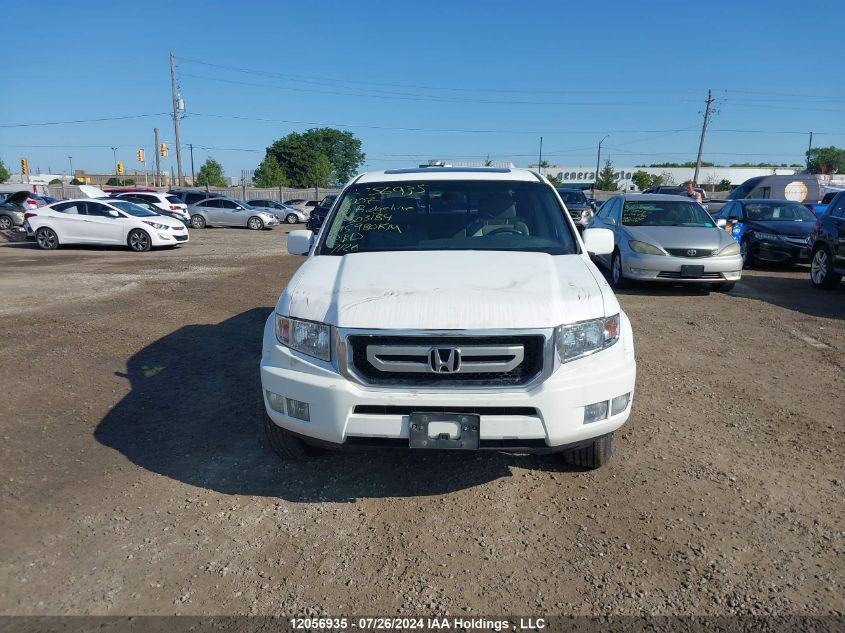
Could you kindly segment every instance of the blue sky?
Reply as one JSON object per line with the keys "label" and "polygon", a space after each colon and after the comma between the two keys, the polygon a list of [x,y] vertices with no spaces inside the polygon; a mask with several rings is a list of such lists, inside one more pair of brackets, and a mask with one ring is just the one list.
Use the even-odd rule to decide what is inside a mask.
{"label": "blue sky", "polygon": [[[815,131],[814,145],[845,145],[845,85],[841,38],[826,34],[826,24],[843,24],[845,5],[841,0],[730,2],[566,2],[529,4],[516,2],[365,2],[218,2],[122,3],[12,2],[4,8],[6,24],[23,24],[28,34],[8,46],[0,78],[6,88],[0,109],[0,157],[15,172],[21,156],[28,156],[31,170],[67,172],[69,155],[75,167],[98,172],[112,170],[112,145],[128,169],[136,168],[135,149],[145,147],[151,159],[153,127],[171,144],[169,51],[176,53],[178,81],[188,110],[182,124],[182,144],[193,143],[196,168],[210,155],[223,163],[228,176],[256,167],[266,146],[287,133],[325,124],[352,130],[362,141],[369,169],[412,165],[428,158],[512,160],[519,165],[535,162],[541,134],[547,161],[567,165],[594,165],[597,141],[609,133],[603,153],[619,165],[694,160],[707,89],[719,100],[705,149],[705,159],[718,163],[775,161],[802,162],[810,130]],[[153,114],[124,120],[11,127],[25,124]],[[172,149],[162,168],[176,162]],[[191,173],[186,146],[182,165]]]}

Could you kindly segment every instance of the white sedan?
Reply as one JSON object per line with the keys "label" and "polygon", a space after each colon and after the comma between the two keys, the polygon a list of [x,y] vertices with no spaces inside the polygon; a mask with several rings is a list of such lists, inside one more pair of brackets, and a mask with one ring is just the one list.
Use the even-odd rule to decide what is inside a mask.
{"label": "white sedan", "polygon": [[34,235],[38,247],[47,250],[57,249],[60,244],[85,244],[124,245],[135,251],[142,252],[154,247],[175,246],[189,241],[188,231],[183,223],[175,219],[154,213],[129,202],[113,199],[78,199],[58,202],[25,214],[25,226],[29,235]]}

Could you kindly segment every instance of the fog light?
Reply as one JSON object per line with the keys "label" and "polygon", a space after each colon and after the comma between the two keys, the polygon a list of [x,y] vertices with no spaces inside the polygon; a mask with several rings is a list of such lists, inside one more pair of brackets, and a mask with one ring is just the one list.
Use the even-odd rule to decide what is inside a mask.
{"label": "fog light", "polygon": [[627,408],[629,401],[630,396],[630,392],[625,394],[618,396],[613,399],[611,403],[611,415],[615,415],[622,412]]}
{"label": "fog light", "polygon": [[603,401],[587,405],[584,410],[584,424],[606,419],[608,408],[608,401]]}
{"label": "fog light", "polygon": [[288,416],[307,422],[310,421],[309,403],[298,401],[290,398],[286,398]]}
{"label": "fog light", "polygon": [[268,390],[266,393],[268,402],[270,407],[275,411],[279,413],[284,414],[285,413],[284,402],[285,398],[282,396]]}

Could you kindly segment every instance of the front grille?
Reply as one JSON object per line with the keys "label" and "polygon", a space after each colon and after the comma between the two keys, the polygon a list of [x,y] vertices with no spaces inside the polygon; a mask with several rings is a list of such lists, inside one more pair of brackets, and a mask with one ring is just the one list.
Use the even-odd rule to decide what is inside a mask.
{"label": "front grille", "polygon": [[[457,386],[519,386],[529,383],[543,371],[545,338],[541,335],[465,336],[395,336],[354,334],[348,336],[348,361],[350,366],[365,383],[373,385],[383,385],[432,387],[452,385]],[[415,372],[406,368],[396,371],[380,370],[368,358],[367,347],[383,349],[393,347],[433,348],[444,347],[459,347],[468,363],[477,360],[507,363],[496,357],[473,357],[472,348],[495,347],[512,347],[521,348],[522,361],[506,371],[486,371],[482,372],[464,371],[460,373],[433,373],[427,369]],[[404,359],[400,356],[393,356],[399,362]]]}
{"label": "front grille", "polygon": [[[667,248],[666,251],[671,255],[679,257],[692,258],[701,258],[714,256],[718,254],[718,250],[708,249],[696,249],[674,248]],[[690,251],[694,251],[694,253],[690,255]]]}
{"label": "front grille", "polygon": [[173,236],[176,241],[184,241],[188,240],[188,236],[186,235],[175,235]]}
{"label": "front grille", "polygon": [[657,278],[670,279],[701,279],[722,280],[723,278],[722,274],[717,272],[713,273],[714,272],[709,273],[705,272],[698,276],[692,278],[688,277],[682,277],[680,272],[666,271],[661,271],[657,276]]}
{"label": "front grille", "polygon": [[409,415],[413,413],[443,413],[474,414],[488,416],[525,416],[536,417],[538,414],[536,409],[532,407],[478,407],[456,406],[427,406],[371,405],[356,405],[353,409],[353,413],[357,414],[380,415]]}
{"label": "front grille", "polygon": [[794,246],[798,246],[804,248],[808,247],[808,241],[806,237],[799,237],[781,236],[782,241],[786,243]]}

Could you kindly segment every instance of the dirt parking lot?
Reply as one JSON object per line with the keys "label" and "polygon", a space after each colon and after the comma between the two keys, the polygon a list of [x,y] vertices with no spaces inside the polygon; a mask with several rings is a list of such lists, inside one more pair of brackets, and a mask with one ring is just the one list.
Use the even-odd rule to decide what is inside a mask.
{"label": "dirt parking lot", "polygon": [[843,427],[845,423],[845,287],[829,292],[812,289],[806,268],[751,270],[729,295],[672,287],[642,287],[619,295],[634,324],[639,367],[632,419],[617,435],[613,462],[595,473],[568,468],[556,456],[390,453],[337,454],[307,465],[280,462],[264,442],[257,417],[258,363],[263,322],[301,259],[284,254],[286,231],[192,230],[192,243],[177,250],[138,254],[123,250],[74,248],[45,253],[28,244],[0,244],[0,360],[3,511],[0,520],[0,612],[4,614],[598,614],[841,614],[845,609]]}

